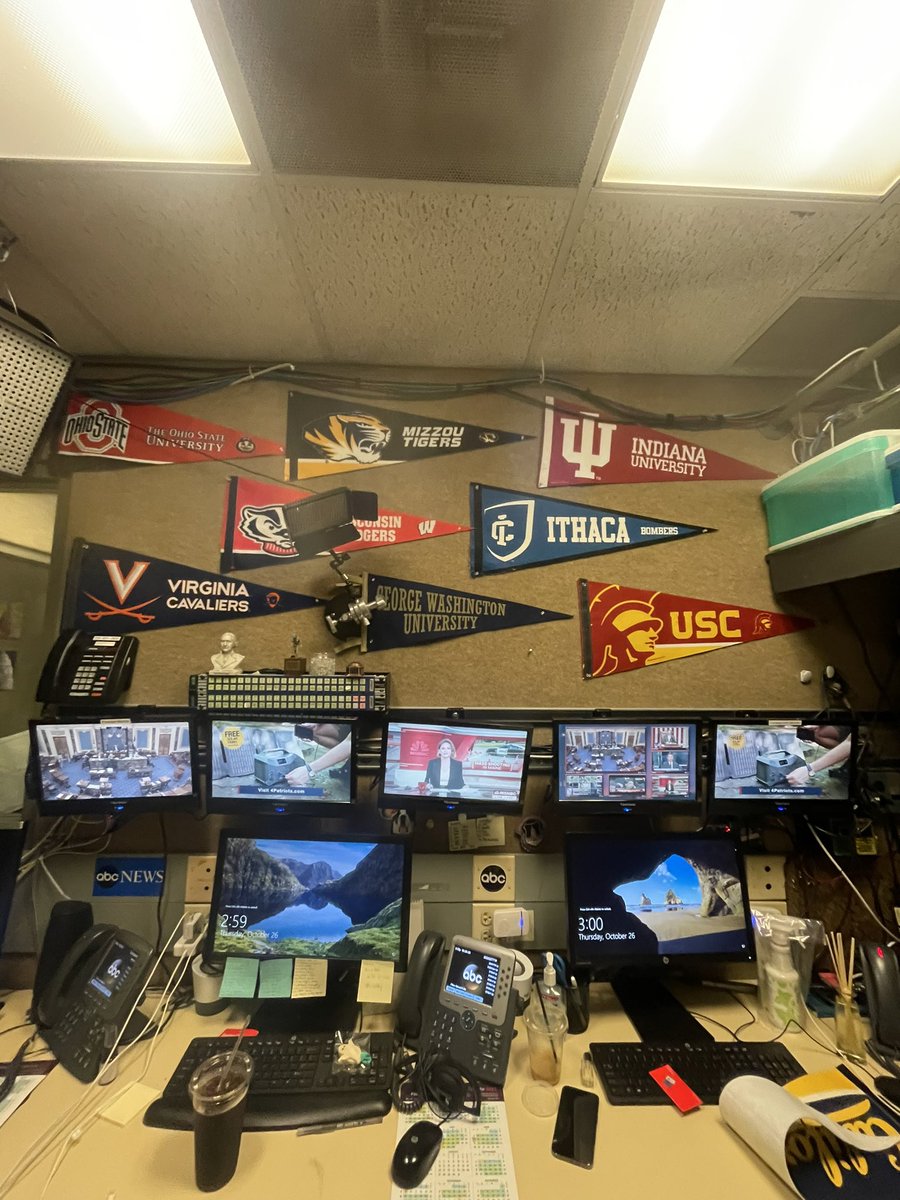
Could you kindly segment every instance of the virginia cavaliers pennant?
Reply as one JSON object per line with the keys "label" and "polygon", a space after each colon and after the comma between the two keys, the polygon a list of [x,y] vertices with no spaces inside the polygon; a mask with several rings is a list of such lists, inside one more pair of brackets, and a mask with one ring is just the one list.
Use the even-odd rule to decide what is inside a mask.
{"label": "virginia cavaliers pennant", "polygon": [[79,395],[72,395],[59,437],[58,452],[64,455],[80,455],[143,463],[177,463],[237,459],[281,455],[284,451],[280,444],[166,408],[141,404],[121,403]]}
{"label": "virginia cavaliers pennant", "polygon": [[747,642],[758,641],[806,629],[815,623],[808,619],[688,597],[581,579],[578,583],[582,639],[583,673],[585,678],[612,675]]}
{"label": "virginia cavaliers pennant", "polygon": [[487,428],[457,421],[385,409],[374,409],[348,401],[329,400],[299,392],[290,392],[286,439],[285,480],[303,479],[360,470],[530,440],[532,436]]}
{"label": "virginia cavaliers pennant", "polygon": [[[315,494],[307,490],[234,476],[228,482],[222,533],[220,567],[222,571],[243,570],[298,559],[284,520],[283,506]],[[339,552],[349,552],[428,539],[468,531],[468,527],[380,507],[375,521],[355,520],[354,524],[361,534],[361,539],[335,548]]]}
{"label": "virginia cavaliers pennant", "polygon": [[603,483],[675,482],[774,478],[773,473],[653,428],[606,421],[599,413],[581,411],[565,404],[557,404],[552,397],[546,397],[546,403],[538,484],[540,488]]}
{"label": "virginia cavaliers pennant", "polygon": [[475,483],[470,485],[472,532],[470,543],[470,567],[473,578],[485,573],[498,573],[634,548],[656,542],[680,539],[715,531],[709,528],[677,523],[669,520],[552,499]]}
{"label": "virginia cavaliers pennant", "polygon": [[316,597],[231,579],[185,565],[121,549],[75,540],[67,578],[64,620],[66,626],[114,634],[288,612],[319,605],[324,602]]}
{"label": "virginia cavaliers pennant", "polygon": [[365,633],[365,649],[383,650],[556,620],[571,619],[570,615],[510,601],[446,588],[430,584],[370,574],[366,575],[366,598],[371,604],[380,595],[386,607],[374,611]]}

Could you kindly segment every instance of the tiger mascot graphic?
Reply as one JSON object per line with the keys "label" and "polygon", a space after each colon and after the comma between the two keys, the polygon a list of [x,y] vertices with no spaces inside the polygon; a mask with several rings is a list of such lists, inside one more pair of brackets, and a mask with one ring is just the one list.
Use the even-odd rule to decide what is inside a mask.
{"label": "tiger mascot graphic", "polygon": [[303,440],[316,449],[321,457],[331,462],[353,462],[363,465],[371,465],[379,462],[391,436],[390,428],[372,415],[356,413],[351,415],[331,414],[323,421],[313,422],[304,427]]}

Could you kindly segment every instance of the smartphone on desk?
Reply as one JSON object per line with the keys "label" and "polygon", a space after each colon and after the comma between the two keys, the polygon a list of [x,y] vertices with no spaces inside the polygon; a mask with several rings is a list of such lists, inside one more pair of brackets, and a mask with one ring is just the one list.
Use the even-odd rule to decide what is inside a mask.
{"label": "smartphone on desk", "polygon": [[553,1156],[589,1170],[593,1165],[599,1107],[598,1094],[569,1086],[563,1086],[551,1146]]}

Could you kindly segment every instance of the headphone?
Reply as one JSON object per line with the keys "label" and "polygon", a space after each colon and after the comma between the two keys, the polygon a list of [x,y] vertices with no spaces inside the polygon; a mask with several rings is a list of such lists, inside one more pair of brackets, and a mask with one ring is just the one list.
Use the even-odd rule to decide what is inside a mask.
{"label": "headphone", "polygon": [[445,1055],[424,1050],[421,1054],[400,1042],[395,1053],[391,1093],[394,1106],[398,1111],[417,1111],[425,1101],[441,1122],[463,1115],[476,1118],[480,1115],[481,1095],[477,1081],[458,1064]]}

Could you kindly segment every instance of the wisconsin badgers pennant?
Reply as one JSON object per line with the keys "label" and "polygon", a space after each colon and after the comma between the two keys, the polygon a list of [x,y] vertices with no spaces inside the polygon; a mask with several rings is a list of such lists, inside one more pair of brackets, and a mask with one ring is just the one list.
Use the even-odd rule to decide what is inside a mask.
{"label": "wisconsin badgers pennant", "polygon": [[58,438],[58,453],[65,455],[80,455],[143,463],[178,463],[217,460],[244,459],[263,456],[279,456],[285,452],[282,445],[171,409],[141,404],[130,404],[73,394]]}
{"label": "wisconsin badgers pennant", "polygon": [[392,578],[368,573],[366,577],[366,599],[371,603],[382,596],[386,607],[374,611],[365,633],[365,650],[383,650],[556,620],[571,619],[570,615],[506,600],[446,588],[426,583]]}
{"label": "wisconsin badgers pennant", "polygon": [[814,622],[777,613],[677,595],[582,579],[578,581],[584,678],[607,676],[748,642],[762,640],[810,628]]}
{"label": "wisconsin badgers pennant", "polygon": [[[244,570],[297,559],[283,516],[283,506],[315,494],[307,490],[234,476],[228,481],[222,532],[220,567],[221,571]],[[342,553],[428,539],[468,531],[468,527],[380,507],[376,521],[353,521],[363,537],[359,540],[335,548]]]}
{"label": "wisconsin badgers pennant", "polygon": [[283,613],[320,605],[324,601],[312,596],[249,583],[147,555],[75,539],[66,584],[64,624],[69,627],[94,630],[99,633],[120,634],[199,623]]}
{"label": "wisconsin badgers pennant", "polygon": [[456,421],[386,409],[374,409],[348,401],[329,400],[299,392],[289,394],[286,440],[285,480],[299,480],[436,457],[533,439],[528,435],[507,432]]}
{"label": "wisconsin badgers pennant", "polygon": [[670,520],[558,500],[475,483],[470,485],[472,533],[470,541],[470,566],[473,577],[625,550],[657,542],[681,539],[715,531],[709,528],[677,523]]}
{"label": "wisconsin badgers pennant", "polygon": [[773,473],[653,428],[607,421],[597,412],[580,411],[547,397],[538,484],[540,488],[604,483],[677,482],[774,478]]}

